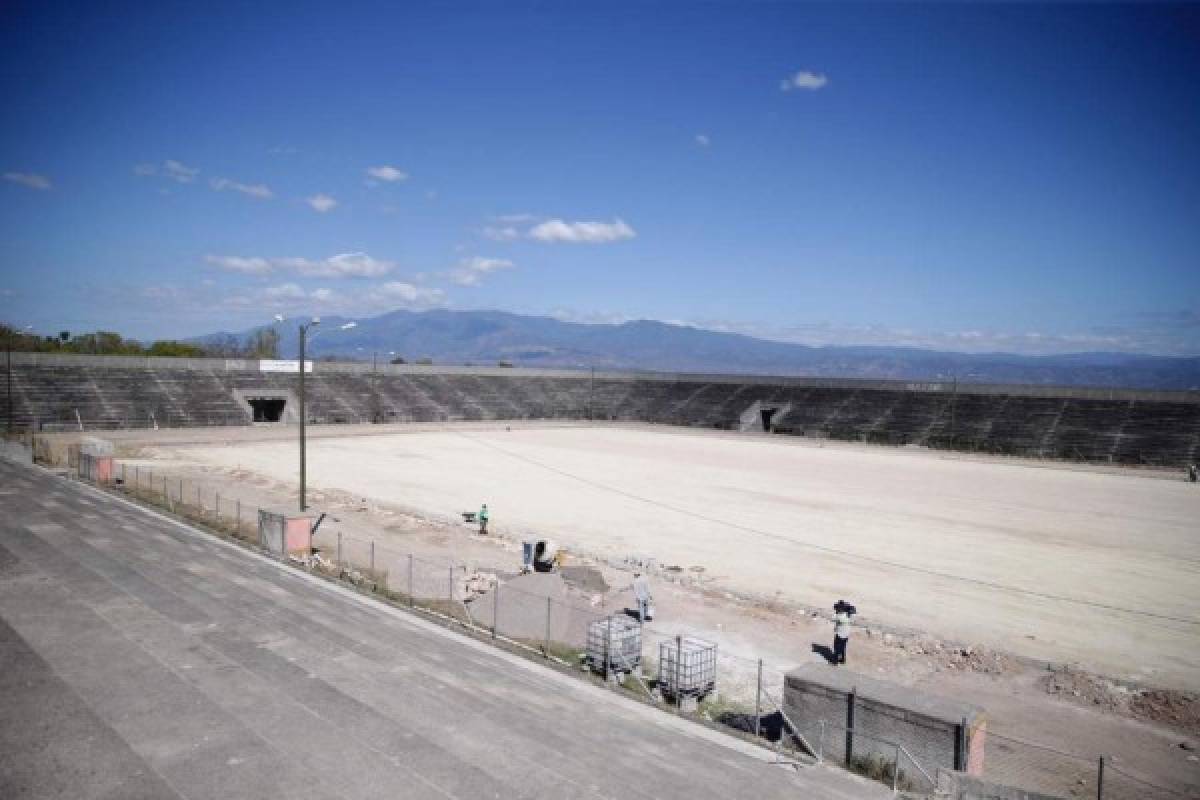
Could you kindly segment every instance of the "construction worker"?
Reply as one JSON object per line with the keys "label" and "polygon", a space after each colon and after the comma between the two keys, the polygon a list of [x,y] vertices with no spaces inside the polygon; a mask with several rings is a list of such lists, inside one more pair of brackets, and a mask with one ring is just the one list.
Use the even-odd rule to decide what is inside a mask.
{"label": "construction worker", "polygon": [[639,622],[644,623],[650,619],[650,607],[651,599],[647,578],[639,571],[635,571],[634,575],[633,588],[635,598],[638,604]]}
{"label": "construction worker", "polygon": [[486,503],[483,503],[478,514],[479,525],[480,525],[479,531],[480,535],[486,535],[487,531],[489,516],[488,508]]}
{"label": "construction worker", "polygon": [[846,649],[850,632],[850,619],[855,610],[853,606],[840,600],[834,607],[835,613],[834,622],[835,628],[834,632],[833,663],[839,665],[846,663]]}

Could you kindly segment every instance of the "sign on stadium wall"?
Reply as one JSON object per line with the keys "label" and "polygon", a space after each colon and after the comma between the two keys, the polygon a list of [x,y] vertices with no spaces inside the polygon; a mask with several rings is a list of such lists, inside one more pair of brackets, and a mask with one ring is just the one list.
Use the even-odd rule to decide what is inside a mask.
{"label": "sign on stadium wall", "polygon": [[[259,369],[263,372],[282,372],[299,373],[299,360],[259,360]],[[313,372],[313,362],[305,360],[305,372],[309,373]]]}

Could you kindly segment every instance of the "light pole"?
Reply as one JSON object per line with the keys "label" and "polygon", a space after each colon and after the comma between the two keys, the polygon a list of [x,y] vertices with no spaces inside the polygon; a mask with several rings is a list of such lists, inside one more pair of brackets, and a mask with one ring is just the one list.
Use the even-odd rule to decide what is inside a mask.
{"label": "light pole", "polygon": [[309,323],[303,323],[299,325],[299,412],[300,418],[299,433],[300,455],[299,490],[299,507],[302,512],[306,509],[306,421],[305,398],[305,348],[308,329],[320,324],[320,317],[313,317]]}
{"label": "light pole", "polygon": [[[300,456],[299,505],[301,511],[306,510],[306,413],[305,404],[306,400],[305,383],[305,351],[308,332],[311,328],[320,324],[320,317],[314,316],[310,322],[299,324],[299,408],[300,424],[299,428]],[[352,321],[339,326],[339,330],[348,330],[357,326],[356,322]],[[276,315],[276,321],[282,321],[282,316]],[[318,334],[314,333],[313,338]]]}

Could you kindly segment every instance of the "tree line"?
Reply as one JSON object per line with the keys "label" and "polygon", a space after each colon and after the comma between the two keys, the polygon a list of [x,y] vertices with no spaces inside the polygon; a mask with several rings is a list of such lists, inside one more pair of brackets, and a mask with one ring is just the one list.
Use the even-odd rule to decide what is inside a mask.
{"label": "tree line", "polygon": [[279,335],[275,330],[268,328],[258,329],[244,338],[228,334],[215,336],[200,342],[188,342],[166,339],[147,342],[126,338],[115,332],[101,331],[73,334],[69,331],[61,331],[54,335],[45,335],[17,329],[10,325],[0,323],[0,346],[19,352],[36,352],[134,356],[211,357],[261,359],[278,359]]}

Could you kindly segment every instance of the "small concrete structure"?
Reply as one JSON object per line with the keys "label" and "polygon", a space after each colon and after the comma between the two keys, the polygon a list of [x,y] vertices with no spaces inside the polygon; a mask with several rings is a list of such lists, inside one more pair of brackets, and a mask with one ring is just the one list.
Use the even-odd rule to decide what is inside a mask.
{"label": "small concrete structure", "polygon": [[812,746],[822,748],[824,757],[843,762],[878,756],[890,761],[895,756],[895,745],[901,745],[931,776],[937,768],[963,771],[972,775],[981,775],[983,771],[987,716],[981,708],[825,664],[807,664],[786,674],[784,692],[784,710],[791,722]]}
{"label": "small concrete structure", "polygon": [[262,509],[259,513],[259,537],[260,545],[269,552],[277,554],[294,553],[308,555],[312,549],[312,536],[313,516],[307,512]]}

